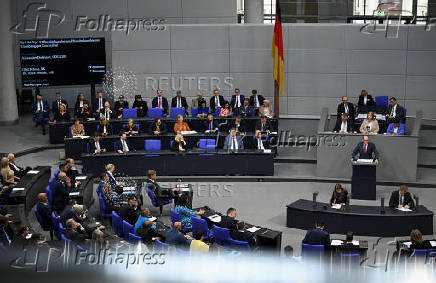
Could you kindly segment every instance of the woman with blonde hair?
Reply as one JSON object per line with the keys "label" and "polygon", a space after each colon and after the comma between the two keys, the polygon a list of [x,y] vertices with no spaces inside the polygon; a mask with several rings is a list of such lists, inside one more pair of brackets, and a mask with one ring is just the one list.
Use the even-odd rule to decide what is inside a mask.
{"label": "woman with blonde hair", "polygon": [[364,120],[360,128],[360,132],[366,134],[377,134],[379,130],[379,127],[378,122],[375,118],[374,116],[374,112],[368,112],[367,117],[368,118]]}
{"label": "woman with blonde hair", "polygon": [[183,135],[179,134],[177,134],[173,143],[170,150],[177,151],[181,152],[186,151],[186,141],[185,143]]}
{"label": "woman with blonde hair", "polygon": [[59,111],[57,112],[56,113],[54,117],[54,123],[59,122],[66,122],[70,121],[70,117],[71,118],[67,110],[66,105],[62,103],[59,107]]}
{"label": "woman with blonde hair", "polygon": [[139,134],[139,130],[137,126],[134,123],[133,119],[131,118],[129,118],[124,130],[124,133],[129,136],[133,135],[137,135]]}
{"label": "woman with blonde hair", "polygon": [[274,112],[273,108],[270,103],[269,100],[265,100],[264,99],[263,104],[259,109],[259,116],[266,116],[268,118],[273,118],[274,116]]}
{"label": "woman with blonde hair", "polygon": [[14,175],[14,171],[10,169],[9,164],[8,158],[7,157],[3,157],[1,160],[1,173],[3,181],[3,184],[8,185],[13,185],[17,184],[16,180],[20,180],[20,178],[15,176]]}
{"label": "woman with blonde hair", "polygon": [[410,238],[411,243],[410,248],[410,250],[418,249],[419,250],[432,249],[432,247],[429,241],[425,240],[423,240],[422,235],[422,234],[419,229],[415,229],[411,231]]}
{"label": "woman with blonde hair", "polygon": [[178,134],[183,131],[191,131],[190,127],[188,125],[184,120],[183,116],[180,114],[176,117],[177,120],[174,125],[174,131],[177,135]]}

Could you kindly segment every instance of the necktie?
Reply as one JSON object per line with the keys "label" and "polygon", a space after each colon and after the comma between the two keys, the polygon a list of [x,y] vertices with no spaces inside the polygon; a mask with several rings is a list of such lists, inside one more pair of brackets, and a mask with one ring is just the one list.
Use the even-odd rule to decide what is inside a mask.
{"label": "necktie", "polygon": [[364,145],[364,153],[366,154],[367,149],[367,145]]}
{"label": "necktie", "polygon": [[95,146],[97,150],[100,150],[100,147],[98,142],[95,142]]}
{"label": "necktie", "polygon": [[161,101],[161,97],[159,97],[158,100],[158,108],[162,108],[161,105],[162,107]]}
{"label": "necktie", "polygon": [[263,145],[261,139],[258,138],[258,149],[261,149],[259,150],[263,149]]}
{"label": "necktie", "polygon": [[255,97],[256,105],[256,107],[260,107],[260,103],[259,102],[257,94]]}
{"label": "necktie", "polygon": [[396,117],[396,113],[395,110],[396,106],[395,106],[392,108],[391,115],[392,116],[395,118]]}
{"label": "necktie", "polygon": [[239,108],[239,96],[236,96],[236,108]]}
{"label": "necktie", "polygon": [[58,109],[60,109],[60,107],[61,101],[58,101]]}
{"label": "necktie", "polygon": [[43,109],[43,106],[42,101],[39,102],[40,106],[40,110],[42,113]]}
{"label": "necktie", "polygon": [[125,140],[122,140],[123,144],[123,150],[124,152],[128,152],[130,150],[128,148]]}
{"label": "necktie", "polygon": [[177,108],[180,108],[181,107],[180,98],[177,98]]}
{"label": "necktie", "polygon": [[349,105],[345,104],[344,103],[345,113],[348,113],[348,106]]}
{"label": "necktie", "polygon": [[400,204],[403,205],[404,205],[404,197],[402,194],[400,197]]}
{"label": "necktie", "polygon": [[209,130],[211,130],[212,132],[213,128],[213,122],[211,121],[209,126]]}
{"label": "necktie", "polygon": [[235,138],[232,138],[232,149],[238,149],[236,147],[236,143]]}
{"label": "necktie", "polygon": [[261,131],[264,132],[265,130],[264,131],[265,126],[266,125],[262,123],[262,126]]}
{"label": "necktie", "polygon": [[106,119],[110,120],[109,119],[109,113],[106,109],[105,113]]}

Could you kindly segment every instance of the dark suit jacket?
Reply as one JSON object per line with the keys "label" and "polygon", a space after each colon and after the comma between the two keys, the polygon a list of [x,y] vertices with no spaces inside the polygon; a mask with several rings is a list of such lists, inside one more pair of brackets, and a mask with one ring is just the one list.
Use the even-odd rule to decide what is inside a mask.
{"label": "dark suit jacket", "polygon": [[[215,100],[215,95],[213,95],[210,99],[210,104],[209,102],[210,108],[212,113],[215,113],[215,107],[216,109]],[[221,107],[224,107],[224,103],[225,101],[223,96],[221,95],[218,96],[218,97],[220,104]]]}
{"label": "dark suit jacket", "polygon": [[152,244],[152,238],[157,236],[153,229],[151,229],[151,228],[147,230],[144,228],[141,227],[136,230],[136,236],[138,236],[142,238],[143,243],[147,245],[148,244]]}
{"label": "dark suit jacket", "polygon": [[[93,107],[94,112],[96,112],[99,108],[99,99],[97,98],[95,99],[94,99],[92,107]],[[104,108],[104,105],[107,100],[103,97],[102,100],[102,108],[100,110]]]}
{"label": "dark suit jacket", "polygon": [[237,109],[236,108],[235,114],[243,117],[252,116],[253,111],[255,110],[253,106],[250,105],[246,106],[245,107],[244,105]]}
{"label": "dark suit jacket", "polygon": [[111,186],[112,190],[118,193],[118,194],[122,194],[123,192],[123,191],[122,187],[118,186],[117,183],[116,179],[111,175],[109,173],[107,174],[109,179],[108,182]]}
{"label": "dark suit jacket", "polygon": [[330,245],[330,240],[329,233],[321,229],[317,228],[309,230],[308,230],[304,239],[303,238],[303,243],[313,245],[323,245],[326,247]]}
{"label": "dark suit jacket", "polygon": [[[168,102],[166,98],[162,96],[162,106],[163,112],[164,114],[168,114],[168,109],[169,107]],[[158,108],[158,97],[154,97],[152,101],[152,107],[154,108]]]}
{"label": "dark suit jacket", "polygon": [[[154,131],[156,131],[156,123],[154,122],[150,124],[148,131],[150,135],[154,135]],[[167,132],[167,128],[165,122],[161,121],[160,130],[160,134],[166,134]]]}
{"label": "dark suit jacket", "polygon": [[25,169],[21,167],[16,164],[14,165],[18,167],[18,171],[10,162],[9,165],[10,171],[11,169],[14,173],[14,176],[17,176],[21,178],[23,176],[19,176],[23,174],[24,173],[20,173],[25,171]]}
{"label": "dark suit jacket", "polygon": [[418,243],[412,244],[410,246],[410,250],[415,250],[413,249],[422,250],[434,249],[428,240],[424,240],[422,243]]}
{"label": "dark suit jacket", "polygon": [[[251,140],[251,148],[254,149],[258,149],[258,139],[256,137],[252,137]],[[262,137],[261,140],[263,144],[264,149],[268,149],[270,148],[270,144],[269,143],[265,137]]]}
{"label": "dark suit jacket", "polygon": [[[176,141],[174,141],[171,147],[171,150],[174,151],[179,151],[179,147],[180,143]],[[183,144],[183,143],[181,144],[182,148],[186,150],[187,146],[187,144]]]}
{"label": "dark suit jacket", "polygon": [[165,241],[167,244],[176,246],[178,248],[185,248],[185,249],[189,247],[191,241],[185,238],[182,233],[172,228],[173,229],[168,230],[166,234]]}
{"label": "dark suit jacket", "polygon": [[[184,109],[185,107],[185,111],[188,107],[188,105],[185,97],[182,96],[181,99],[181,104]],[[171,103],[171,107],[173,108],[177,107],[177,96],[175,97],[173,97]]]}
{"label": "dark suit jacket", "polygon": [[124,220],[130,224],[132,225],[136,225],[135,224],[138,219],[139,215],[139,211],[133,207],[127,204],[123,204],[119,209],[117,213],[118,213],[122,220]]}
{"label": "dark suit jacket", "polygon": [[156,182],[151,181],[153,180],[147,179],[146,183],[147,183],[148,188],[152,191],[155,197],[157,204],[160,205],[164,203],[164,201],[168,199],[168,198],[172,198],[174,195],[171,189],[169,188],[163,188]]}
{"label": "dark suit jacket", "polygon": [[221,216],[221,218],[220,227],[229,229],[230,232],[237,231],[237,220],[229,216],[225,215],[223,216]]}
{"label": "dark suit jacket", "polygon": [[376,148],[375,144],[374,144],[370,142],[369,141],[366,153],[364,153],[363,142],[359,142],[355,149],[353,150],[352,157],[355,158],[359,153],[359,158],[362,159],[373,159],[373,154],[374,154],[376,159],[379,159],[379,153]]}
{"label": "dark suit jacket", "polygon": [[132,106],[132,108],[142,107],[142,109],[137,109],[137,115],[138,117],[142,117],[146,116],[148,112],[148,108],[147,103],[146,101],[137,101],[135,100]]}
{"label": "dark suit jacket", "polygon": [[[255,97],[256,96],[252,95],[250,97],[250,105],[254,107],[255,107]],[[266,99],[261,95],[256,95],[258,96],[258,100],[261,107],[263,103],[263,101]]]}
{"label": "dark suit jacket", "polygon": [[[96,118],[100,118],[102,114],[105,118],[106,116],[106,110],[104,109],[102,109],[100,113],[101,114],[96,115]],[[109,119],[111,119],[115,118],[115,112],[117,111],[113,111],[111,108],[112,112],[110,113],[109,114]]]}
{"label": "dark suit jacket", "polygon": [[231,235],[232,239],[240,241],[248,242],[250,246],[254,246],[256,242],[254,234],[251,233],[247,231],[240,231],[236,230],[231,233]]}
{"label": "dark suit jacket", "polygon": [[[113,131],[112,133],[112,127],[109,123],[106,127],[106,130],[108,135],[112,135]],[[100,125],[99,126],[98,128],[98,132],[101,136],[103,133],[104,127]]]}
{"label": "dark suit jacket", "polygon": [[[404,108],[398,104],[397,103],[396,111],[395,109],[396,117],[393,119],[389,119],[388,118],[387,123],[391,123],[395,121],[400,122],[401,122],[404,117]],[[393,107],[390,104],[387,109],[385,114],[388,115],[390,115]]]}
{"label": "dark suit jacket", "polygon": [[68,185],[58,180],[56,180],[54,185],[53,188],[53,209],[57,211],[62,210],[64,209],[67,204],[69,196],[70,190],[71,192],[71,187],[67,186]]}
{"label": "dark suit jacket", "polygon": [[42,221],[41,225],[44,230],[47,230],[52,228],[52,224],[51,215],[52,212],[48,204],[38,203],[37,206],[37,210],[39,214],[41,217]]}
{"label": "dark suit jacket", "polygon": [[68,219],[75,218],[73,217],[74,215],[71,206],[67,205],[60,214],[60,220],[64,227],[66,226],[66,222]]}
{"label": "dark suit jacket", "polygon": [[[389,202],[389,207],[393,208],[397,208],[400,202],[399,195],[399,191],[395,191],[393,192],[392,193]],[[410,193],[408,192],[406,192],[404,196],[404,200],[403,205],[409,205],[409,206],[411,209],[415,207],[415,204],[413,199]]]}
{"label": "dark suit jacket", "polygon": [[339,204],[343,203],[347,203],[348,197],[348,191],[343,191],[343,193],[338,195],[335,199],[334,194],[334,192],[333,192],[330,200],[330,204],[334,203]]}
{"label": "dark suit jacket", "polygon": [[[56,100],[52,102],[52,108],[51,108],[53,115],[56,115],[57,112],[59,112],[59,108],[58,101]],[[62,99],[61,100],[61,104],[65,104],[67,109],[68,109],[68,104],[66,100]]]}
{"label": "dark suit jacket", "polygon": [[[348,101],[349,115],[348,113],[349,119],[350,121],[350,117],[353,122],[354,120],[355,110],[353,104],[349,102]],[[340,103],[337,108],[337,118],[341,118],[342,114],[346,113],[345,112],[345,107],[343,103]]]}
{"label": "dark suit jacket", "polygon": [[[121,138],[117,139],[116,143],[117,147],[117,150],[119,150],[123,151],[123,146],[121,142]],[[128,147],[129,151],[135,151],[134,147],[131,144],[127,138],[126,140],[125,140]]]}
{"label": "dark suit jacket", "polygon": [[[42,100],[43,106],[43,113],[42,113],[44,118],[49,118],[50,107],[49,106],[48,102],[44,100]],[[37,104],[38,102],[36,99],[33,103],[32,108],[32,114],[35,116],[37,114],[36,112],[38,108]]]}
{"label": "dark suit jacket", "polygon": [[87,238],[87,233],[83,230],[79,229],[77,230],[67,229],[64,235],[65,235],[66,238],[71,240],[76,244],[83,245],[88,237]]}
{"label": "dark suit jacket", "polygon": [[74,116],[78,116],[80,114],[82,107],[80,107],[80,105],[79,101],[76,101],[75,104],[74,112]]}
{"label": "dark suit jacket", "polygon": [[[210,129],[210,122],[209,120],[208,120],[203,123],[204,132],[205,131],[206,131]],[[212,124],[212,130],[219,129],[218,122],[215,120],[210,121],[213,123]]]}
{"label": "dark suit jacket", "polygon": [[64,112],[66,113],[62,115],[57,111],[57,112],[54,116],[54,120],[56,120],[56,122],[66,122],[70,121],[71,117],[68,111]]}
{"label": "dark suit jacket", "polygon": [[[232,95],[231,103],[230,104],[232,108],[232,109],[236,109],[236,95]],[[240,94],[240,107],[244,106],[243,105],[243,104],[245,97],[244,95]]]}
{"label": "dark suit jacket", "polygon": [[[339,132],[341,129],[342,121],[341,119],[337,119],[335,126],[333,130],[334,131],[335,131]],[[348,133],[352,132],[352,126],[349,119],[348,121],[347,119],[347,131]]]}
{"label": "dark suit jacket", "polygon": [[269,130],[269,131],[273,131],[272,126],[270,122],[270,121],[267,120],[264,127],[264,130],[262,131],[262,124],[260,120],[259,120],[256,125],[255,131],[256,130],[261,130],[259,131],[265,132]]}
{"label": "dark suit jacket", "polygon": [[[244,121],[242,120],[238,128],[237,127],[237,132],[243,133],[246,132],[246,127],[245,129]],[[236,126],[235,122],[233,122],[231,123],[229,128],[232,129],[230,128],[235,128],[236,130]]]}
{"label": "dark suit jacket", "polygon": [[116,101],[114,107],[117,117],[118,116],[122,114],[122,110],[119,110],[120,108],[127,109],[129,108],[128,103],[127,101],[123,101],[122,104],[120,101]]}
{"label": "dark suit jacket", "polygon": [[360,252],[359,247],[358,245],[354,245],[351,243],[345,243],[339,246],[338,247],[338,251],[340,251],[342,253],[349,254],[354,253],[352,254],[356,253],[356,254]]}
{"label": "dark suit jacket", "polygon": [[[89,152],[90,154],[95,153],[96,149],[95,142],[93,139],[91,139],[88,144],[89,144]],[[100,149],[103,150],[105,149],[105,147],[101,140],[99,141]]]}
{"label": "dark suit jacket", "polygon": [[[367,97],[367,102],[366,106],[374,106],[375,104],[375,102],[372,96],[368,94]],[[364,96],[362,95],[360,95],[358,99],[358,106],[364,106]]]}

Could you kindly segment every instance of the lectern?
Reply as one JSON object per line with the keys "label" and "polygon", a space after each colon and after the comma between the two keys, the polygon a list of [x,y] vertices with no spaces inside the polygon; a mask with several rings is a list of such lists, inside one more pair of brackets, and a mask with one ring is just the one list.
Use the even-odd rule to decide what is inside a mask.
{"label": "lectern", "polygon": [[352,197],[353,199],[368,200],[376,200],[376,169],[377,163],[371,160],[360,159],[356,161],[352,161],[352,176],[351,185]]}

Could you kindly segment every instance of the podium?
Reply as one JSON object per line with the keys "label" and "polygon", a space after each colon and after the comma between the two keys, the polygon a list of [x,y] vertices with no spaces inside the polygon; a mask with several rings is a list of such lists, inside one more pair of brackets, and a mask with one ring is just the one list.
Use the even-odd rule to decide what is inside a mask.
{"label": "podium", "polygon": [[352,171],[351,190],[353,199],[368,200],[376,200],[376,168],[377,164],[371,160],[369,163],[368,160],[358,160],[352,162]]}

